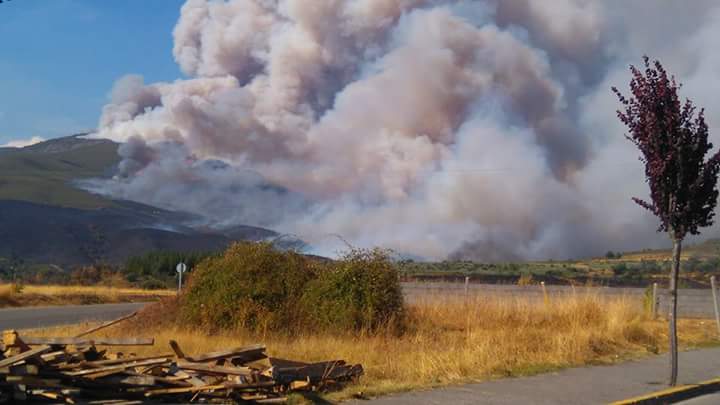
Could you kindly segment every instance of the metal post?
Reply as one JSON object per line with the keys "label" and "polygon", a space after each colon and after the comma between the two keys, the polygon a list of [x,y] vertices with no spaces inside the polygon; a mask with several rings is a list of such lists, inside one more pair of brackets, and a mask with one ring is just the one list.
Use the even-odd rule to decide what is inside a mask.
{"label": "metal post", "polygon": [[183,272],[181,271],[182,272],[178,272],[179,276],[178,287],[178,292],[177,290],[178,295],[180,295],[182,284],[182,278]]}
{"label": "metal post", "polygon": [[657,312],[659,304],[659,301],[657,291],[658,287],[657,283],[653,283],[652,290],[652,299],[651,316],[654,321],[657,317]]}
{"label": "metal post", "polygon": [[718,307],[718,302],[716,286],[716,281],[715,276],[711,276],[710,281],[711,279],[711,286],[713,298],[714,309],[716,321],[719,333],[720,333],[720,311]]}

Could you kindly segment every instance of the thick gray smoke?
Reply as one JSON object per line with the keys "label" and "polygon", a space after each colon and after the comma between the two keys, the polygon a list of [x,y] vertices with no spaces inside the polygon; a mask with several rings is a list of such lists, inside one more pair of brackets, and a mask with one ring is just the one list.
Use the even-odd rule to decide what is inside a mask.
{"label": "thick gray smoke", "polygon": [[[720,32],[720,4],[713,0],[688,2],[628,0],[241,0],[222,1],[187,0],[174,31],[174,56],[187,78],[170,83],[144,84],[140,76],[120,78],[102,115],[97,136],[122,141],[120,174],[111,181],[96,181],[91,189],[114,196],[202,214],[216,227],[240,223],[265,226],[300,236],[326,254],[337,247],[336,233],[358,246],[382,246],[427,258],[461,257],[488,260],[573,257],[618,249],[658,246],[665,238],[655,233],[655,220],[630,201],[630,196],[646,196],[642,167],[615,116],[617,104],[608,88],[628,85],[627,65],[640,62],[642,54],[660,58],[686,85],[682,90],[700,104],[712,108],[713,96],[720,91],[720,58],[713,51],[714,39]],[[708,112],[712,133],[718,134],[720,109]]]}

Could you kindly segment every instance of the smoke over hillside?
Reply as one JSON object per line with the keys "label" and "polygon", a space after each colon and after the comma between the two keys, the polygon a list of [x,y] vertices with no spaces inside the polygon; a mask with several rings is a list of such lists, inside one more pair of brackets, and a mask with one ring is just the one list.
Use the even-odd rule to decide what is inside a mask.
{"label": "smoke over hillside", "polygon": [[659,1],[521,0],[237,0],[223,1],[187,0],[174,31],[174,58],[188,78],[169,83],[144,83],[141,76],[126,76],[115,84],[109,104],[104,108],[96,136],[122,141],[120,174],[115,180],[92,182],[91,189],[113,196],[203,214],[216,226],[240,223],[270,227],[298,235],[327,253],[337,247],[336,233],[358,246],[379,245],[429,258],[455,257],[488,260],[548,257],[560,258],[662,244],[665,235],[655,235],[656,221],[629,200],[632,195],[646,196],[641,164],[615,117],[616,104],[610,85],[627,86],[627,66],[646,54],[660,59],[686,84],[682,92],[707,107],[711,133],[717,134],[720,108],[713,110],[712,98],[720,89],[720,59],[714,51],[713,40],[720,31],[720,5],[713,0],[686,2]]}

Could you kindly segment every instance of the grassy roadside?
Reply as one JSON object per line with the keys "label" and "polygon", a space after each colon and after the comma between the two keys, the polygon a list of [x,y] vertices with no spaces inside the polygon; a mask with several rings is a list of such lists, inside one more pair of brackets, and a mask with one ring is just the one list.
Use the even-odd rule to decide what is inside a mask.
{"label": "grassy roadside", "polygon": [[120,288],[101,286],[73,286],[33,285],[17,286],[13,284],[0,284],[0,308],[7,307],[39,306],[44,305],[96,304],[111,303],[156,301],[163,297],[174,295],[175,291],[163,290],[147,290],[132,288]]}
{"label": "grassy roadside", "polygon": [[[364,366],[366,373],[359,384],[325,396],[329,400],[344,400],[360,391],[369,396],[512,376],[529,375],[567,367],[591,364],[607,364],[660,352],[666,349],[666,322],[647,319],[638,309],[637,303],[626,299],[609,299],[589,294],[555,298],[546,303],[520,298],[495,298],[447,299],[414,303],[408,306],[410,321],[408,330],[400,336],[391,333],[319,334],[309,334],[290,337],[279,334],[251,334],[240,332],[209,335],[201,331],[130,323],[118,325],[99,333],[105,336],[155,336],[156,346],[117,349],[142,355],[168,352],[167,340],[176,339],[187,353],[197,353],[260,342],[266,344],[270,356],[310,361],[341,358]],[[700,320],[682,320],[679,327],[681,344],[684,349],[717,344],[717,333],[712,322]],[[26,332],[35,335],[71,336],[91,325],[77,325]]]}

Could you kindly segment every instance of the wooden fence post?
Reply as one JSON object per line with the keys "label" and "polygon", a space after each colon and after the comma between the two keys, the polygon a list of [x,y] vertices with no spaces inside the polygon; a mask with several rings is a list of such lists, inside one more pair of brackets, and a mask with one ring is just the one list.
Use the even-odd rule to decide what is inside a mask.
{"label": "wooden fence post", "polygon": [[468,296],[469,290],[469,281],[470,277],[468,276],[465,277],[464,288],[464,292],[466,297]]}
{"label": "wooden fence post", "polygon": [[720,312],[718,306],[718,302],[715,276],[711,276],[710,281],[711,279],[711,285],[713,300],[714,309],[717,327],[718,327],[718,331],[720,334]]}

